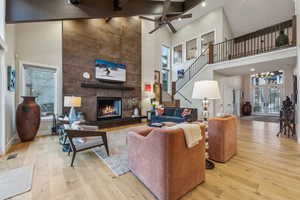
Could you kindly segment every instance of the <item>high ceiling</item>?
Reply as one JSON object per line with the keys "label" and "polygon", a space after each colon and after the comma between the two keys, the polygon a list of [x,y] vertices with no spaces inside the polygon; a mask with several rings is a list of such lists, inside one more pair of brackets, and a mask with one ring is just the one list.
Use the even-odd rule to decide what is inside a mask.
{"label": "high ceiling", "polygon": [[185,20],[174,22],[174,26],[178,29],[206,14],[217,8],[224,7],[225,14],[227,17],[233,33],[235,37],[243,35],[247,33],[252,32],[271,25],[279,23],[286,20],[291,19],[294,14],[294,0],[207,0],[206,7],[197,6],[187,13],[193,13],[193,18]]}

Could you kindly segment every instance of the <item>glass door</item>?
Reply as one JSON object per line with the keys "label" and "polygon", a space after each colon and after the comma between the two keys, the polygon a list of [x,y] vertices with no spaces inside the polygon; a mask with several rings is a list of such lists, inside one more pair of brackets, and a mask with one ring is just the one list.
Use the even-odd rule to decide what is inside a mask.
{"label": "glass door", "polygon": [[252,98],[253,112],[254,114],[273,115],[278,115],[280,112],[282,90],[283,76],[283,72],[281,71],[276,71],[274,72],[270,72],[252,75],[251,77],[252,93]]}
{"label": "glass door", "polygon": [[256,114],[260,114],[265,113],[265,88],[261,86],[259,86],[254,88],[253,97],[253,112]]}
{"label": "glass door", "polygon": [[268,102],[267,113],[274,114],[279,114],[280,110],[280,98],[281,94],[280,87],[278,86],[272,86],[268,88]]}

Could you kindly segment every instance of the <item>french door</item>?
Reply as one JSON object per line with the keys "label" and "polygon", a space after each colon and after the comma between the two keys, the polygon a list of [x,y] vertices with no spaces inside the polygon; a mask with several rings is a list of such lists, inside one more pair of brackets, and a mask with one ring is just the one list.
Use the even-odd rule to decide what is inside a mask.
{"label": "french door", "polygon": [[253,112],[254,114],[271,115],[278,115],[280,111],[281,100],[281,96],[282,90],[281,85],[269,84],[266,85],[253,87],[253,100],[252,98]]}

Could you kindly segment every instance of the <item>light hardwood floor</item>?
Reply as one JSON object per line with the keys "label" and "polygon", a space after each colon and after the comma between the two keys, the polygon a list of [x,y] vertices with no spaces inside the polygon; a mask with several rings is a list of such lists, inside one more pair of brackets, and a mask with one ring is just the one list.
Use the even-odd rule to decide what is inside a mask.
{"label": "light hardwood floor", "polygon": [[[239,121],[238,146],[238,155],[225,164],[216,164],[216,168],[210,171],[206,171],[206,181],[182,198],[182,200],[210,200],[214,199],[233,200],[284,200],[288,199],[295,200],[300,200],[300,146],[295,141],[283,137],[277,138],[278,125],[273,123],[256,122],[248,121]],[[14,145],[9,153],[18,153],[18,158],[6,161],[5,158],[0,159],[0,172],[32,163],[35,163],[35,168],[32,191],[12,199],[30,199],[41,200],[70,199],[75,200],[79,199],[102,200],[154,200],[153,195],[130,173],[119,177],[115,177],[109,168],[92,152],[87,152],[79,153],[74,168],[69,167],[70,163],[70,158],[65,153],[61,152],[61,148],[58,143],[56,136],[45,136],[41,137],[37,137],[34,142]]]}

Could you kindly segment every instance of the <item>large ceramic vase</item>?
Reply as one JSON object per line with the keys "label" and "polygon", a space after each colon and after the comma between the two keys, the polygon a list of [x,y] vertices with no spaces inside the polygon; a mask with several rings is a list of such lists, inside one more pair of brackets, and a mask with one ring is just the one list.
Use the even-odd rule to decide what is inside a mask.
{"label": "large ceramic vase", "polygon": [[40,124],[40,107],[35,101],[35,97],[27,96],[25,96],[21,98],[23,98],[23,102],[18,106],[16,116],[16,121],[17,131],[20,138],[22,142],[30,141],[34,140],[35,137],[38,131]]}
{"label": "large ceramic vase", "polygon": [[252,107],[250,102],[245,102],[242,107],[242,112],[243,116],[250,116],[252,112]]}

